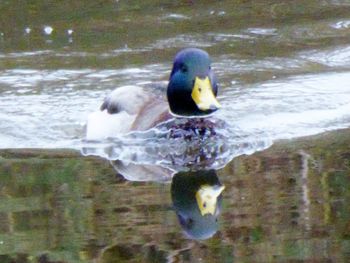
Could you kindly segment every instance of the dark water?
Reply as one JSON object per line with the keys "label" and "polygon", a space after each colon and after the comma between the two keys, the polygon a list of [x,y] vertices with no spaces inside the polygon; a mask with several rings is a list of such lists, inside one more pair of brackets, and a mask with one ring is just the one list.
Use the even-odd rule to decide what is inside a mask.
{"label": "dark water", "polygon": [[[298,140],[294,138],[350,127],[350,4],[348,0],[298,1],[156,1],[121,1],[1,1],[0,7],[0,149],[0,170],[0,262],[316,262],[348,262],[350,258],[350,175],[349,130],[339,131],[313,138]],[[218,130],[219,137],[191,142],[156,137],[162,129],[92,143],[84,141],[84,128],[88,115],[99,107],[104,96],[114,88],[127,85],[146,86],[153,82],[165,84],[170,71],[172,58],[178,50],[190,46],[200,47],[208,51],[213,61],[213,68],[220,82],[219,100],[223,107],[214,117],[227,125]],[[96,155],[104,158],[83,156],[79,153]],[[279,139],[294,139],[280,143]]]}
{"label": "dark water", "polygon": [[[2,151],[0,162],[1,185],[0,220],[0,262],[38,262],[48,262],[44,258],[64,262],[283,262],[348,262],[350,258],[350,170],[349,153],[350,134],[348,130],[305,140],[279,143],[266,151],[236,158],[224,168],[216,171],[183,172],[175,174],[172,183],[146,182],[134,182],[126,180],[113,169],[111,165],[102,159],[82,157],[77,153],[64,151],[14,150]],[[202,219],[191,192],[201,184],[225,185],[222,195],[218,200],[217,215]],[[176,213],[193,218],[189,225],[180,220]],[[193,238],[212,234],[211,238],[199,240]],[[148,167],[150,173],[159,169]]]}

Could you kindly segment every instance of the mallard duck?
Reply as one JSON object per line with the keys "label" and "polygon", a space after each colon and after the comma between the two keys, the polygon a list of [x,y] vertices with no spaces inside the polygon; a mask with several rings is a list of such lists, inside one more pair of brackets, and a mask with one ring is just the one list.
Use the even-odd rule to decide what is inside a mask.
{"label": "mallard duck", "polygon": [[100,111],[92,113],[88,118],[87,129],[87,139],[93,140],[111,137],[121,133],[126,133],[133,130],[147,130],[162,122],[174,117],[203,117],[209,115],[221,107],[216,98],[218,90],[217,81],[211,68],[211,61],[208,53],[203,50],[195,48],[186,48],[177,53],[174,60],[166,92],[160,88],[144,88],[136,86],[126,86],[113,90],[105,99],[101,106]]}

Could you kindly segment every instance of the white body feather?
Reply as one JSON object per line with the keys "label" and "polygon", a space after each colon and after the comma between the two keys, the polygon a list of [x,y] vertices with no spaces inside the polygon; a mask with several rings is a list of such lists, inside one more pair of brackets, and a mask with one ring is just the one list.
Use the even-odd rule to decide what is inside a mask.
{"label": "white body feather", "polygon": [[[145,101],[147,101],[147,95],[141,87],[135,86],[124,86],[114,90],[106,97],[105,102],[107,104],[107,108],[102,111],[98,111],[94,112],[89,115],[86,130],[86,140],[99,140],[111,137],[115,137],[116,135],[129,132],[136,118],[137,114],[144,105]],[[107,111],[108,107],[113,107],[119,109],[119,112],[111,114]]]}
{"label": "white body feather", "polygon": [[98,111],[91,113],[88,117],[86,132],[86,140],[99,140],[111,137],[115,137],[117,134],[121,134],[130,131],[132,125],[136,117],[136,115],[129,114],[125,111],[120,112],[116,114],[109,114],[106,110],[102,111]]}

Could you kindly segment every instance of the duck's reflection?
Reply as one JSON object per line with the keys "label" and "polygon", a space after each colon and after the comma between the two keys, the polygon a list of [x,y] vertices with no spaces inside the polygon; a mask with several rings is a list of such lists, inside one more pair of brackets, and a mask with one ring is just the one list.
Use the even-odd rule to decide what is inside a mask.
{"label": "duck's reflection", "polygon": [[150,165],[130,163],[126,163],[122,161],[117,160],[115,161],[111,161],[112,166],[119,174],[129,181],[135,181],[142,182],[140,181],[148,182],[152,181],[157,182],[170,182],[174,173],[176,173],[172,169],[160,166],[154,165]]}
{"label": "duck's reflection", "polygon": [[115,170],[125,178],[130,181],[148,181],[167,182],[171,181],[171,195],[173,206],[179,220],[179,222],[188,237],[194,239],[207,239],[214,235],[218,229],[218,218],[221,209],[222,193],[225,187],[220,182],[215,170],[206,170],[186,171],[176,172],[168,168],[154,165],[143,165],[131,163],[127,164],[121,161],[113,161],[112,164]]}
{"label": "duck's reflection", "polygon": [[198,239],[206,239],[212,237],[217,232],[218,226],[218,218],[221,209],[222,193],[225,187],[220,182],[214,170],[201,170],[203,171],[189,172],[178,172],[173,178],[171,185],[171,194],[173,205],[181,226],[189,238]]}

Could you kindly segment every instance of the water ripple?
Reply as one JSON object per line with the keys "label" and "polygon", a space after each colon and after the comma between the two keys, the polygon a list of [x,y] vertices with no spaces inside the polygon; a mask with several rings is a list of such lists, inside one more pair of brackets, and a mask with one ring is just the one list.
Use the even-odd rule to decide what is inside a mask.
{"label": "water ripple", "polygon": [[215,118],[205,121],[215,125],[215,130],[205,129],[197,129],[185,130],[182,128],[176,128],[179,124],[185,124],[194,120],[186,119],[172,119],[149,130],[140,132],[132,132],[126,135],[121,135],[98,142],[88,141],[84,142],[82,148],[83,155],[95,155],[100,156],[109,160],[119,160],[125,163],[130,163],[146,165],[159,165],[174,170],[186,170],[217,169],[222,167],[235,157],[244,154],[250,154],[256,151],[265,149],[271,145],[272,143],[268,135],[263,132],[258,132],[260,139],[255,138],[257,134],[251,134],[242,130],[237,127],[229,127],[221,120]]}
{"label": "water ripple", "polygon": [[301,57],[308,60],[322,64],[332,67],[343,67],[350,68],[350,46],[341,46],[334,48],[328,49],[321,51],[317,50],[313,51],[303,52],[300,54],[300,58]]}

